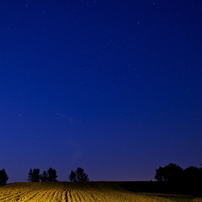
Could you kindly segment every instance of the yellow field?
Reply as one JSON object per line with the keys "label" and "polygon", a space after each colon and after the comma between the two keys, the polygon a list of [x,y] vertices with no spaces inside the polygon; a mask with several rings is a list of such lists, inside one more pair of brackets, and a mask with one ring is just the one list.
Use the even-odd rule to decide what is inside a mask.
{"label": "yellow field", "polygon": [[[161,202],[178,201],[178,200],[172,198],[170,199],[166,197],[161,196],[157,196],[150,194],[138,194],[130,192],[120,188],[118,185],[105,182],[95,182],[81,183],[59,182],[37,182],[33,183],[27,182],[29,183],[17,183],[9,184],[0,188],[0,202],[10,202],[15,201],[46,202],[98,202],[131,202],[135,201],[140,202]],[[180,199],[179,201],[192,201],[197,202],[202,201],[202,199],[192,199],[182,200]]]}

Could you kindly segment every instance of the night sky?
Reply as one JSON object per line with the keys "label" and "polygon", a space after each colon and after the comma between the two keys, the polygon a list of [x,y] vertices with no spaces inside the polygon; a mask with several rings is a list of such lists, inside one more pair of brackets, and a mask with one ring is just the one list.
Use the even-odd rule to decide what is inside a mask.
{"label": "night sky", "polygon": [[82,166],[91,180],[153,180],[156,168],[173,162],[185,168],[191,165],[199,167],[202,161],[202,0],[66,0],[0,0],[0,169],[5,169],[9,177],[9,182],[20,181],[27,181],[28,172],[30,168],[38,168],[42,171],[51,167],[57,170],[58,180],[68,180],[70,171]]}

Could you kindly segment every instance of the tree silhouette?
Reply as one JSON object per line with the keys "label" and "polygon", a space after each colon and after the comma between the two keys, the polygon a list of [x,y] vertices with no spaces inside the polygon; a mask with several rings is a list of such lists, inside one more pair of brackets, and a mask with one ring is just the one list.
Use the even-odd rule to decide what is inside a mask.
{"label": "tree silhouette", "polygon": [[71,171],[69,178],[69,180],[73,182],[74,181],[76,181],[76,173],[73,171]]}
{"label": "tree silhouette", "polygon": [[48,174],[48,181],[57,181],[56,178],[58,177],[55,169],[51,168],[49,168],[47,172]]}
{"label": "tree silhouette", "polygon": [[5,170],[6,169],[2,169],[1,171],[0,169],[0,185],[6,185],[8,179],[9,179],[7,174]]}
{"label": "tree silhouette", "polygon": [[183,169],[179,166],[173,163],[171,163],[165,167],[165,177],[164,177],[166,181],[170,181],[175,182],[173,181],[178,181],[182,180],[183,173]]}
{"label": "tree silhouette", "polygon": [[172,182],[181,181],[183,177],[183,169],[179,166],[173,163],[169,163],[171,164],[166,165],[168,166],[162,167],[160,165],[159,169],[156,169],[156,173],[155,178],[156,179],[159,181],[167,181]]}
{"label": "tree silhouette", "polygon": [[40,177],[41,181],[44,182],[48,181],[48,175],[47,171],[44,170],[41,176]]}
{"label": "tree silhouette", "polygon": [[159,181],[165,181],[164,176],[164,168],[160,166],[157,170],[156,168],[156,172],[155,179]]}
{"label": "tree silhouette", "polygon": [[156,171],[155,179],[159,181],[172,182],[182,182],[185,184],[198,184],[199,182],[202,183],[202,168],[198,168],[193,166],[191,166],[183,170],[181,167],[173,163],[171,163],[164,167],[162,167],[160,166]]}
{"label": "tree silhouette", "polygon": [[183,176],[185,181],[188,182],[193,182],[200,181],[201,179],[201,175],[200,168],[194,167],[195,166],[191,166],[189,167],[184,170],[184,174]]}
{"label": "tree silhouette", "polygon": [[81,168],[77,168],[76,172],[75,172],[77,177],[77,181],[89,181],[88,176],[84,171],[85,170]]}
{"label": "tree silhouette", "polygon": [[30,169],[28,175],[28,181],[33,182],[39,182],[40,180],[40,169],[32,169],[34,170]]}
{"label": "tree silhouette", "polygon": [[83,169],[79,167],[78,167],[76,171],[71,171],[69,178],[70,181],[75,181],[80,182],[89,181],[88,175],[84,172],[84,169]]}

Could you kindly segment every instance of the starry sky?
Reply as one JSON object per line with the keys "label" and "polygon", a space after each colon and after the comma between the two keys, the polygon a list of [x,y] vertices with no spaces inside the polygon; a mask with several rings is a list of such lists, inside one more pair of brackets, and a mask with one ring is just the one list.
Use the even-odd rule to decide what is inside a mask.
{"label": "starry sky", "polygon": [[202,162],[202,25],[202,0],[196,0],[49,0],[0,0],[0,169],[5,168],[9,178],[9,182],[20,181],[27,181],[28,172],[30,168],[38,168],[42,171],[51,167],[57,170],[58,180],[67,180],[71,171],[82,166],[91,180],[153,180],[156,168],[172,162],[177,164],[184,168],[191,165],[199,167]]}

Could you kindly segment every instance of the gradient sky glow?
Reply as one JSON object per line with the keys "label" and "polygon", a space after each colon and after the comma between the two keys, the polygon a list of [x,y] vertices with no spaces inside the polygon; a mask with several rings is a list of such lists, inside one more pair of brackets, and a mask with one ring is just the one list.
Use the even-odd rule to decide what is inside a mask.
{"label": "gradient sky glow", "polygon": [[60,180],[67,180],[71,170],[75,169],[79,166],[83,168],[89,176],[90,180],[153,180],[156,168],[172,162],[185,168],[191,165],[199,167],[202,161],[202,0],[194,0],[97,0],[0,0],[0,169],[5,168],[9,177],[9,182],[20,181],[26,181],[29,169],[38,167],[42,171],[51,167],[56,169]]}

